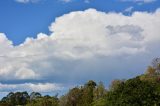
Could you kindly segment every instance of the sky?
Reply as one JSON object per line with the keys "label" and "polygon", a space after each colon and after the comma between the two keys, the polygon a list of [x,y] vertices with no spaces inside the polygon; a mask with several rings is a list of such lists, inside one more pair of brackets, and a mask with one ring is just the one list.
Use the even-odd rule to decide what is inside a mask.
{"label": "sky", "polygon": [[65,92],[70,88],[74,86],[83,84],[89,80],[95,80],[96,82],[103,81],[106,86],[107,87],[113,79],[124,79],[131,78],[137,75],[144,73],[147,67],[151,62],[153,58],[160,56],[160,51],[158,46],[160,45],[160,1],[158,0],[1,0],[0,3],[0,97],[1,97],[12,91],[29,91],[27,92],[37,91],[46,94],[53,95],[57,93],[61,94]]}

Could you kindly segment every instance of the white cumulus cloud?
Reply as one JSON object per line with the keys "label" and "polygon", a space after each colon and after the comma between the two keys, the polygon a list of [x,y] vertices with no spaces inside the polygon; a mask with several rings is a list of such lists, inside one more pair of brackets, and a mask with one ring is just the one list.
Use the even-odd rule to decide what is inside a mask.
{"label": "white cumulus cloud", "polygon": [[[12,43],[6,36],[4,33],[0,33],[0,79],[1,81],[38,80],[49,81],[53,81],[57,83],[74,82],[82,81],[91,79],[100,80],[108,80],[121,77],[128,77],[139,73],[143,73],[144,70],[149,61],[160,54],[159,48],[160,40],[159,31],[160,25],[160,11],[158,8],[154,13],[142,12],[134,12],[131,16],[126,16],[121,13],[107,13],[98,11],[94,9],[90,9],[83,11],[78,11],[69,13],[57,18],[51,25],[49,28],[52,34],[48,35],[42,33],[38,34],[36,39],[32,38],[26,38],[25,42],[19,45],[15,46]],[[39,85],[35,85],[29,84],[30,89],[33,88],[37,90]],[[1,84],[3,90],[4,86]],[[122,74],[115,74],[120,73]]]}

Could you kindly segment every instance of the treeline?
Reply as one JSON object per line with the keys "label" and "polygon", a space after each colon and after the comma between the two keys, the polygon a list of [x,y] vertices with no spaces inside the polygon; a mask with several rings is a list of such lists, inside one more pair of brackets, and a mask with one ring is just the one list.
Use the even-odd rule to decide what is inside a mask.
{"label": "treeline", "polygon": [[115,80],[113,81],[108,89],[106,89],[102,82],[97,83],[92,80],[88,81],[87,83],[82,86],[78,87],[78,86],[69,90],[68,93],[60,97],[56,96],[58,95],[52,96],[48,96],[50,95],[42,96],[40,93],[36,92],[31,92],[33,93],[29,94],[26,92],[17,92],[13,93],[13,92],[9,93],[6,97],[2,98],[1,103],[0,101],[0,106],[52,106],[160,106],[160,58],[155,58],[157,59],[154,59],[151,66],[149,66],[144,74],[131,79],[125,80]]}

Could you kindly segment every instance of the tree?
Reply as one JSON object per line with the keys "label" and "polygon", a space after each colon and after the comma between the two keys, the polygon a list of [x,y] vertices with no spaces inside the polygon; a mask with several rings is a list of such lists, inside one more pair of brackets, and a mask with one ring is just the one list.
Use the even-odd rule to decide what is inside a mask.
{"label": "tree", "polygon": [[155,58],[154,60],[153,58],[152,65],[154,69],[155,69],[157,73],[160,73],[160,58]]}
{"label": "tree", "polygon": [[103,82],[99,82],[99,83],[95,89],[94,90],[94,100],[101,99],[99,98],[104,98],[106,96],[107,92],[107,89],[106,91],[104,84],[103,86]]}
{"label": "tree", "polygon": [[118,79],[114,80],[113,80],[110,86],[110,90],[114,90],[118,88],[119,86],[120,85],[125,82],[121,80],[116,80]]}
{"label": "tree", "polygon": [[156,88],[159,88],[160,86],[160,84],[155,82],[154,83],[149,81],[141,81],[139,77],[135,77],[137,78],[130,79],[126,81],[122,84],[121,84],[117,87],[118,88],[108,92],[106,98],[107,106],[159,106],[160,104],[160,91]]}
{"label": "tree", "polygon": [[92,80],[89,80],[84,86],[83,90],[82,88],[83,93],[82,96],[83,106],[91,106],[91,105],[94,100],[94,90],[97,84]]}
{"label": "tree", "polygon": [[34,100],[34,99],[42,97],[40,96],[42,95],[38,92],[32,92],[30,95],[30,100]]}
{"label": "tree", "polygon": [[94,91],[96,87],[96,83],[94,81],[90,80],[91,81],[88,81],[85,85],[80,87],[76,87],[70,90],[69,91],[68,93],[60,98],[60,106],[91,106],[94,98]]}
{"label": "tree", "polygon": [[151,66],[149,66],[146,71],[146,74],[152,76],[156,74],[156,69],[155,69]]}
{"label": "tree", "polygon": [[99,98],[101,99],[95,100],[92,104],[92,106],[108,106],[106,101],[105,98]]}
{"label": "tree", "polygon": [[71,89],[68,94],[67,97],[68,98],[67,102],[67,106],[77,106],[78,104],[82,104],[80,103],[82,98],[80,97],[82,97],[82,93],[80,89],[76,87],[76,88]]}
{"label": "tree", "polygon": [[14,94],[15,100],[17,105],[23,105],[27,104],[28,100],[29,100],[29,96],[27,92],[17,92]]}
{"label": "tree", "polygon": [[59,99],[59,106],[67,106],[67,102],[68,100],[67,95],[62,95]]}
{"label": "tree", "polygon": [[13,92],[10,92],[7,96],[7,103],[11,105],[16,105],[16,103],[15,96]]}
{"label": "tree", "polygon": [[15,92],[17,93],[10,92],[6,97],[2,98],[1,102],[2,101],[4,103],[6,103],[11,106],[20,105],[26,105],[29,99],[29,96],[27,92]]}
{"label": "tree", "polygon": [[99,83],[95,89],[94,90],[94,100],[92,104],[94,106],[106,106],[106,102],[105,98],[107,94],[107,89],[106,91],[105,87],[102,82],[99,82]]}
{"label": "tree", "polygon": [[92,80],[89,80],[85,85],[85,87],[88,87],[95,88],[97,84],[95,84],[97,83]]}

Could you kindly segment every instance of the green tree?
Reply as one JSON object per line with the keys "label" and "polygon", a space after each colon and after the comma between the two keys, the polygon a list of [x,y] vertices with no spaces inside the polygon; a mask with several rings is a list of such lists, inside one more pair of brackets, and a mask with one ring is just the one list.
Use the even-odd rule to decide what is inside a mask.
{"label": "green tree", "polygon": [[67,96],[68,100],[67,102],[67,106],[79,106],[77,105],[82,104],[80,103],[82,98],[81,99],[82,95],[81,89],[80,89],[76,87],[76,88],[71,89],[68,94]]}
{"label": "green tree", "polygon": [[116,80],[118,79],[114,80],[113,80],[110,86],[110,89],[111,91],[116,89],[123,83],[125,82],[121,80]]}
{"label": "green tree", "polygon": [[68,100],[67,95],[62,95],[59,99],[59,106],[67,106],[67,102]]}
{"label": "green tree", "polygon": [[138,78],[140,77],[137,77],[135,78],[127,80],[125,83],[120,84],[117,88],[112,91],[108,92],[107,95],[106,99],[107,103],[108,106],[159,106],[160,104],[160,91],[156,89],[159,88],[156,86],[160,86],[159,83],[155,83],[147,81],[143,81]]}
{"label": "green tree", "polygon": [[156,68],[155,70],[152,66],[148,66],[148,67],[145,74],[152,76],[156,74]]}
{"label": "green tree", "polygon": [[92,80],[88,81],[84,86],[83,91],[82,89],[83,93],[82,96],[83,106],[91,106],[91,105],[94,100],[94,90],[96,86],[96,83]]}
{"label": "green tree", "polygon": [[99,83],[95,89],[94,90],[94,100],[101,99],[99,98],[104,98],[106,96],[107,92],[107,89],[106,91],[104,84],[103,86],[103,82],[99,82]]}

